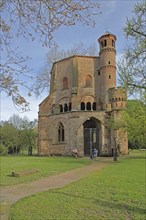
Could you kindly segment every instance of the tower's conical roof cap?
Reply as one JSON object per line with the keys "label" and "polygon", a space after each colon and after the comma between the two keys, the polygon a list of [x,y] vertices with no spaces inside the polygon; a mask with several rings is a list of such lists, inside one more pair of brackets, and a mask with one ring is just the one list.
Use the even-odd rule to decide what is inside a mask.
{"label": "tower's conical roof cap", "polygon": [[100,39],[106,36],[111,35],[112,35],[116,41],[116,35],[115,35],[108,31],[106,31],[105,34],[103,34],[98,40],[98,41],[102,40]]}

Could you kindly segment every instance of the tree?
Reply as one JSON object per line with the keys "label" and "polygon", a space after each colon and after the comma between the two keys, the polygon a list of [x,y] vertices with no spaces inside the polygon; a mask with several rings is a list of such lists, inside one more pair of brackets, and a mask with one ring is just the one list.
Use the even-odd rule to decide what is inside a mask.
{"label": "tree", "polygon": [[28,128],[30,129],[23,129],[20,133],[20,139],[21,137],[20,145],[24,148],[28,150],[28,155],[32,155],[33,149],[35,149],[37,144],[37,139],[38,135],[36,131],[34,129]]}
{"label": "tree", "polygon": [[18,114],[14,114],[10,117],[9,122],[9,123],[13,125],[19,132],[19,142],[21,149],[27,149],[28,151],[28,155],[32,155],[32,152],[35,147],[36,147],[37,143],[37,132],[35,128],[36,124],[36,119],[33,120],[35,121],[30,121],[25,115],[22,119]]}
{"label": "tree", "polygon": [[112,117],[109,119],[107,119],[107,127],[108,127],[114,131],[121,130],[124,132],[127,131],[128,135],[129,148],[146,148],[146,144],[145,146],[146,140],[146,106],[142,101],[136,100],[128,100],[127,103],[127,107],[125,111],[120,112],[120,117],[116,118],[116,120]]}
{"label": "tree", "polygon": [[88,46],[87,46],[82,42],[80,42],[76,44],[72,46],[73,47],[67,50],[59,50],[57,45],[54,46],[49,52],[46,57],[46,64],[43,70],[38,74],[35,85],[34,84],[34,89],[36,96],[38,96],[43,93],[42,92],[46,91],[49,92],[50,78],[50,73],[53,63],[59,60],[75,55],[81,55],[96,56],[97,54],[97,47],[94,43]]}
{"label": "tree", "polygon": [[38,35],[43,46],[49,46],[53,44],[53,38],[54,32],[62,26],[69,26],[74,25],[79,22],[88,25],[95,25],[95,20],[94,22],[93,16],[98,14],[99,6],[97,3],[90,0],[82,0],[78,1],[70,0],[32,0],[28,1],[10,0],[1,0],[0,2],[1,18],[0,16],[1,40],[1,49],[3,53],[3,58],[1,64],[0,86],[3,92],[12,97],[13,102],[18,109],[24,111],[28,108],[29,104],[23,96],[20,91],[21,87],[26,87],[28,90],[28,95],[31,96],[31,86],[25,83],[28,79],[32,80],[34,76],[27,74],[30,70],[27,65],[28,57],[24,57],[18,47],[13,45],[14,40],[17,41],[16,39],[21,37],[30,38],[33,42]]}
{"label": "tree", "polygon": [[22,126],[23,120],[18,114],[13,114],[9,119],[9,123],[13,125],[16,129],[21,130]]}
{"label": "tree", "polygon": [[19,153],[21,149],[22,150],[27,149],[28,151],[28,155],[32,155],[33,150],[36,148],[37,144],[37,120],[31,121],[25,116],[22,118],[17,114],[13,114],[7,122],[2,122],[0,126],[1,126],[0,139],[1,139],[0,148],[0,154],[9,153]]}
{"label": "tree", "polygon": [[118,62],[118,73],[120,77],[119,83],[123,86],[124,86],[130,95],[134,95],[139,98],[146,97],[146,74],[145,69],[146,55],[145,57],[146,51],[146,37],[145,20],[146,6],[145,1],[144,1],[136,3],[134,8],[133,13],[134,14],[132,18],[127,20],[126,24],[124,28],[124,32],[127,38],[127,40],[130,40],[129,46],[125,50],[122,58],[120,62]]}
{"label": "tree", "polygon": [[127,136],[127,125],[125,121],[125,110],[121,109],[117,110],[119,111],[111,112],[110,111],[106,117],[105,124],[105,125],[110,131],[113,137],[112,138],[112,142],[111,142],[113,146],[112,147],[112,151],[113,157],[114,155],[113,161],[117,161],[118,156],[121,154],[121,147],[123,144],[121,145],[122,140]]}
{"label": "tree", "polygon": [[7,122],[5,122],[3,126],[1,128],[0,137],[1,141],[0,148],[0,154],[9,153],[13,153],[13,154],[18,152],[19,150],[20,145],[19,144],[19,133],[17,129],[11,124],[10,124]]}
{"label": "tree", "polygon": [[128,133],[129,147],[132,148],[146,148],[146,111],[146,106],[143,102],[136,100],[129,100],[127,103],[127,110],[125,113],[124,121],[126,122],[126,125]]}

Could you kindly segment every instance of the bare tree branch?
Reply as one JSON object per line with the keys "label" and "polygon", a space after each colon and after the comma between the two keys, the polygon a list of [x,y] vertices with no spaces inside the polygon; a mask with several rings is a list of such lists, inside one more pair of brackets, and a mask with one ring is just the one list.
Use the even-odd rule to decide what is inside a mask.
{"label": "bare tree branch", "polygon": [[146,95],[146,73],[145,69],[146,57],[146,43],[145,24],[145,20],[146,6],[145,1],[141,1],[134,5],[133,15],[131,19],[127,19],[127,22],[124,28],[124,32],[128,38],[132,39],[129,44],[127,49],[125,49],[123,56],[118,63],[118,73],[120,78],[119,82],[127,91],[130,95],[134,95],[139,98],[143,99]]}
{"label": "bare tree branch", "polygon": [[52,46],[54,43],[54,38],[53,40],[54,32],[62,26],[70,26],[74,25],[79,22],[88,25],[95,25],[94,15],[100,14],[98,1],[86,0],[75,1],[73,0],[29,0],[25,1],[19,0],[0,0],[0,30],[1,28],[0,36],[0,40],[2,55],[2,59],[0,69],[1,73],[0,77],[1,83],[0,81],[1,91],[5,92],[12,97],[12,99],[15,105],[21,107],[23,105],[22,109],[24,110],[28,105],[24,97],[22,96],[20,91],[22,86],[28,89],[28,93],[30,94],[32,86],[29,90],[29,85],[26,85],[26,80],[23,81],[23,78],[28,78],[30,74],[32,80],[32,76],[29,69],[27,65],[28,57],[23,57],[22,53],[18,47],[14,48],[13,41],[17,42],[17,38],[28,38],[34,41],[37,35],[40,41],[43,46]]}
{"label": "bare tree branch", "polygon": [[146,37],[146,34],[143,33],[133,29],[132,27],[132,31],[136,33],[145,37]]}
{"label": "bare tree branch", "polygon": [[37,77],[34,87],[34,91],[37,97],[45,91],[48,93],[49,93],[50,79],[50,73],[53,63],[64,58],[74,55],[83,55],[96,56],[97,54],[97,48],[95,44],[92,44],[88,46],[81,42],[78,43],[72,46],[73,47],[69,49],[65,51],[66,50],[59,50],[57,46],[55,46],[51,49],[47,55],[46,60],[46,65],[43,70],[41,70]]}

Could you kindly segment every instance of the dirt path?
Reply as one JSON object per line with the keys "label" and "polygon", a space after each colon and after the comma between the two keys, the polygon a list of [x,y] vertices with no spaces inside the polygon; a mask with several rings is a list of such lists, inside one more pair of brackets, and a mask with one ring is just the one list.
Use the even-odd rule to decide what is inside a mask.
{"label": "dirt path", "polygon": [[[76,181],[87,176],[91,173],[97,171],[98,171],[109,165],[113,164],[111,158],[99,158],[98,161],[93,161],[90,165],[79,168],[62,173],[57,175],[44,178],[41,179],[36,181],[25,184],[16,185],[12,186],[2,187],[1,192],[1,205],[4,206],[10,207],[10,205],[25,197],[27,197],[36,194],[36,193],[46,191],[50,189],[59,188],[63,187],[66,185]],[[7,213],[6,209],[2,210],[1,220],[5,220],[8,219]]]}

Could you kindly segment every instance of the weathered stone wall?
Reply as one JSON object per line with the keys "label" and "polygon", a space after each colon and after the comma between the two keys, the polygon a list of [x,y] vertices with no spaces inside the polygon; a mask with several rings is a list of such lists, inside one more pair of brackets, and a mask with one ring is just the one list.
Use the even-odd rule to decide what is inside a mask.
{"label": "weathered stone wall", "polygon": [[[70,155],[75,147],[77,147],[80,156],[84,156],[84,122],[93,119],[95,120],[98,128],[98,142],[99,144],[98,149],[100,155],[112,155],[112,149],[114,148],[115,132],[106,127],[106,118],[111,116],[115,118],[120,117],[120,109],[124,109],[126,105],[126,92],[119,88],[116,88],[116,53],[115,46],[116,36],[109,33],[107,33],[100,38],[99,37],[100,49],[99,57],[85,56],[73,56],[54,63],[51,72],[51,77],[50,94],[39,106],[39,137],[38,141],[39,147],[39,155],[49,155],[53,154]],[[118,134],[118,139],[121,144],[122,154],[128,154],[127,137],[127,133],[119,130],[116,135]],[[64,139],[62,142],[58,138],[58,128],[60,123],[62,123],[64,130]],[[81,103],[85,104],[85,109],[81,109]],[[91,105],[91,109],[87,109],[87,104]],[[93,104],[96,104],[96,108],[93,109]]]}
{"label": "weathered stone wall", "polygon": [[[40,120],[41,127],[39,127],[39,138],[41,146],[42,146],[40,151],[44,151],[46,155],[47,154],[61,154],[70,155],[72,151],[77,146],[80,156],[84,156],[84,142],[83,127],[83,123],[90,118],[93,118],[99,121],[100,130],[99,133],[100,143],[99,141],[100,148],[100,152],[101,156],[104,152],[102,152],[102,147],[107,143],[105,143],[103,134],[105,129],[103,125],[104,121],[105,113],[103,112],[85,112],[79,111],[81,112],[76,112],[64,113],[57,115],[53,115],[46,118],[47,117],[41,117]],[[62,122],[65,132],[65,141],[61,143],[58,143],[58,126],[59,122]]]}

